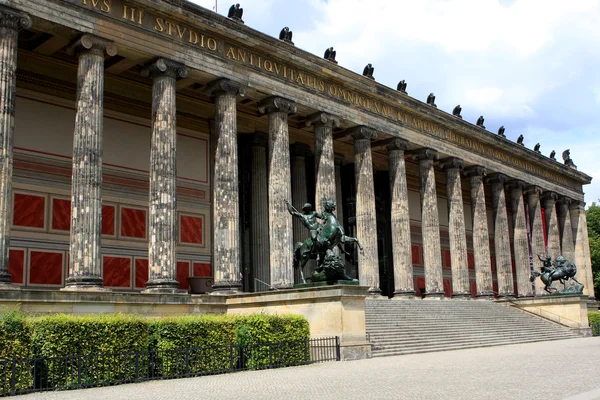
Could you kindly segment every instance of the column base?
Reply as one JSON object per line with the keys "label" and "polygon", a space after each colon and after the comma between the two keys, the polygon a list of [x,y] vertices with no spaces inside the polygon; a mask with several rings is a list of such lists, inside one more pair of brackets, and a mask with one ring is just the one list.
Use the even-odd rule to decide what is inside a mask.
{"label": "column base", "polygon": [[175,280],[171,279],[153,279],[146,282],[146,288],[142,293],[168,293],[172,294],[183,293],[187,293],[186,290],[179,289],[179,282]]}
{"label": "column base", "polygon": [[490,292],[489,293],[483,292],[485,293],[479,293],[476,295],[476,299],[479,300],[485,300],[489,301],[494,299],[494,294]]}
{"label": "column base", "polygon": [[412,290],[408,290],[402,291],[403,290],[399,291],[395,291],[393,296],[392,299],[401,300],[411,300],[421,298],[417,296],[416,295],[416,291]]}
{"label": "column base", "polygon": [[368,292],[368,296],[373,297],[381,296],[382,291],[381,290],[380,288],[369,288],[367,294]]}
{"label": "column base", "polygon": [[235,293],[242,292],[242,285],[241,281],[216,281],[212,286],[213,292],[210,294],[225,295]]}
{"label": "column base", "polygon": [[507,300],[515,300],[516,298],[517,297],[513,294],[498,294],[498,299]]}
{"label": "column base", "polygon": [[96,276],[80,276],[76,277],[68,277],[65,282],[66,286],[60,290],[71,291],[88,290],[105,291],[110,290],[103,287],[103,278]]}
{"label": "column base", "polygon": [[291,283],[278,283],[270,286],[269,290],[280,290],[293,289],[293,284]]}
{"label": "column base", "polygon": [[443,292],[426,292],[423,296],[424,299],[433,300],[443,300],[445,297],[445,293]]}
{"label": "column base", "polygon": [[472,299],[472,295],[469,293],[458,293],[452,295],[452,299],[461,300],[470,300]]}

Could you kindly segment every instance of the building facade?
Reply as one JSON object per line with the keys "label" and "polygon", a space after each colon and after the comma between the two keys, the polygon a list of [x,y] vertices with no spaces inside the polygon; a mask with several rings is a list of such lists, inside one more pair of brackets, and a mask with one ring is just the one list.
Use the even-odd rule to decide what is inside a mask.
{"label": "building facade", "polygon": [[563,256],[575,262],[586,295],[594,296],[582,185],[592,182],[567,156],[563,163],[484,129],[482,118],[476,125],[435,107],[435,98],[424,103],[409,96],[400,84],[398,91],[337,65],[332,50],[324,59],[296,48],[290,40],[277,39],[249,28],[235,15],[229,19],[183,0],[0,0],[0,155],[0,279],[5,287],[171,292],[187,289],[187,276],[214,276],[214,291],[233,292],[291,288],[300,278],[292,263],[293,244],[306,238],[308,232],[287,212],[286,199],[299,209],[308,201],[320,209],[323,199],[336,199],[338,219],[343,222],[347,234],[359,238],[365,252],[346,247],[349,272],[374,294],[398,297],[522,297],[542,294],[540,285],[530,283],[531,268],[541,269],[537,255]]}

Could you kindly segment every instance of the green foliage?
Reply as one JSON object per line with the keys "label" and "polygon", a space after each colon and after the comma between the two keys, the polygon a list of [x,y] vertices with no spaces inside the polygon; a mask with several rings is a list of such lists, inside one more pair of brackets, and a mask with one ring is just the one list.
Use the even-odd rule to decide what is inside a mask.
{"label": "green foliage", "polygon": [[588,234],[592,267],[592,271],[594,278],[594,289],[596,298],[600,298],[600,206],[593,202],[586,211]]}
{"label": "green foliage", "polygon": [[592,332],[593,336],[600,336],[600,312],[596,311],[597,312],[588,312],[588,317],[589,323],[592,329]]}
{"label": "green foliage", "polygon": [[[147,351],[149,343],[148,324],[145,318],[121,314],[77,316],[61,314],[34,318],[31,321],[33,331],[32,346],[35,356],[48,357],[44,365],[37,367],[44,371],[44,385],[60,388],[75,387],[82,384],[91,385],[120,380],[132,380],[136,375],[131,363],[120,358],[116,353]],[[86,357],[91,354],[103,354],[96,357]],[[76,355],[87,355],[80,358]],[[135,357],[132,353],[129,357]]]}
{"label": "green foliage", "polygon": [[[13,359],[25,359],[31,357],[31,328],[22,312],[3,310],[0,313],[0,390],[2,393],[9,392],[13,389],[11,386],[13,370]],[[15,384],[13,390],[24,390],[31,386],[33,382],[33,376],[28,364],[23,362],[14,363]]]}

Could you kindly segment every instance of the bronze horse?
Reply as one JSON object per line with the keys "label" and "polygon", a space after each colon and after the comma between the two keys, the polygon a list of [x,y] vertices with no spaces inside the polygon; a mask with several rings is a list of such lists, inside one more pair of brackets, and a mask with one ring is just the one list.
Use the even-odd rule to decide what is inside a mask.
{"label": "bronze horse", "polygon": [[532,283],[538,275],[545,285],[544,290],[549,293],[551,293],[558,289],[550,287],[554,281],[560,281],[564,286],[566,281],[571,279],[581,285],[581,284],[575,277],[577,270],[576,265],[572,262],[567,260],[562,256],[557,256],[553,264],[550,256],[544,259],[538,255],[539,260],[543,262],[542,272],[533,271],[533,273],[530,279]]}

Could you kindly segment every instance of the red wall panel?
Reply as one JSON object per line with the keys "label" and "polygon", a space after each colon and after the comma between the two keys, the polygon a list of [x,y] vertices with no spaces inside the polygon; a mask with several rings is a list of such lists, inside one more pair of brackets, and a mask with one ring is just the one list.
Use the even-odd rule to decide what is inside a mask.
{"label": "red wall panel", "polygon": [[185,289],[187,290],[189,288],[187,279],[190,275],[190,263],[188,262],[183,262],[179,261],[178,263],[177,261],[177,279],[179,282],[179,288],[181,289]]}
{"label": "red wall panel", "polygon": [[108,235],[115,236],[115,206],[103,205],[102,208],[102,235]]}
{"label": "red wall panel", "polygon": [[202,227],[202,219],[198,217],[187,216],[182,214],[180,217],[181,241],[182,243],[203,244]]}
{"label": "red wall panel", "polygon": [[103,274],[104,280],[104,286],[111,287],[115,287],[130,288],[131,284],[131,258],[123,257],[103,256],[103,266],[104,270]]}
{"label": "red wall panel", "polygon": [[135,288],[142,289],[146,287],[145,285],[148,280],[149,276],[148,267],[148,259],[135,259]]}
{"label": "red wall panel", "polygon": [[15,250],[11,249],[9,253],[9,272],[12,276],[11,278],[11,282],[17,284],[23,284],[24,280],[25,254],[25,250]]}
{"label": "red wall panel", "polygon": [[193,265],[193,276],[207,277],[212,276],[211,264],[194,262]]}
{"label": "red wall panel", "polygon": [[23,194],[19,193],[15,193],[14,202],[13,224],[16,226],[21,226],[39,228],[44,228],[45,206],[45,197]]}
{"label": "red wall panel", "polygon": [[443,249],[442,252],[442,259],[444,264],[443,265],[444,267],[449,268],[451,267],[451,254],[449,249]]}
{"label": "red wall panel", "polygon": [[125,237],[142,238],[146,238],[146,211],[144,210],[122,207],[121,210],[121,236]]}
{"label": "red wall panel", "polygon": [[473,298],[475,298],[477,293],[476,280],[470,280],[470,290]]}
{"label": "red wall panel", "polygon": [[30,270],[30,278],[29,280],[31,284],[58,285],[62,285],[63,261],[63,253],[57,253],[38,251],[30,251],[30,258],[29,266]]}
{"label": "red wall panel", "polygon": [[419,246],[413,246],[411,247],[412,257],[412,263],[418,265],[420,264],[420,260],[419,255],[420,251],[419,250]]}
{"label": "red wall panel", "polygon": [[467,253],[468,263],[468,267],[469,269],[473,269],[475,268],[474,261],[474,254],[472,253]]}
{"label": "red wall panel", "polygon": [[56,230],[60,230],[69,231],[71,222],[71,204],[70,200],[60,199],[52,199],[52,218],[51,229]]}
{"label": "red wall panel", "polygon": [[421,290],[422,287],[424,289],[426,286],[424,277],[414,277],[414,284],[417,297],[418,296],[422,296],[423,294],[423,292]]}
{"label": "red wall panel", "polygon": [[452,287],[451,280],[449,279],[444,279],[443,282],[444,293],[446,297],[451,297],[452,295]]}

